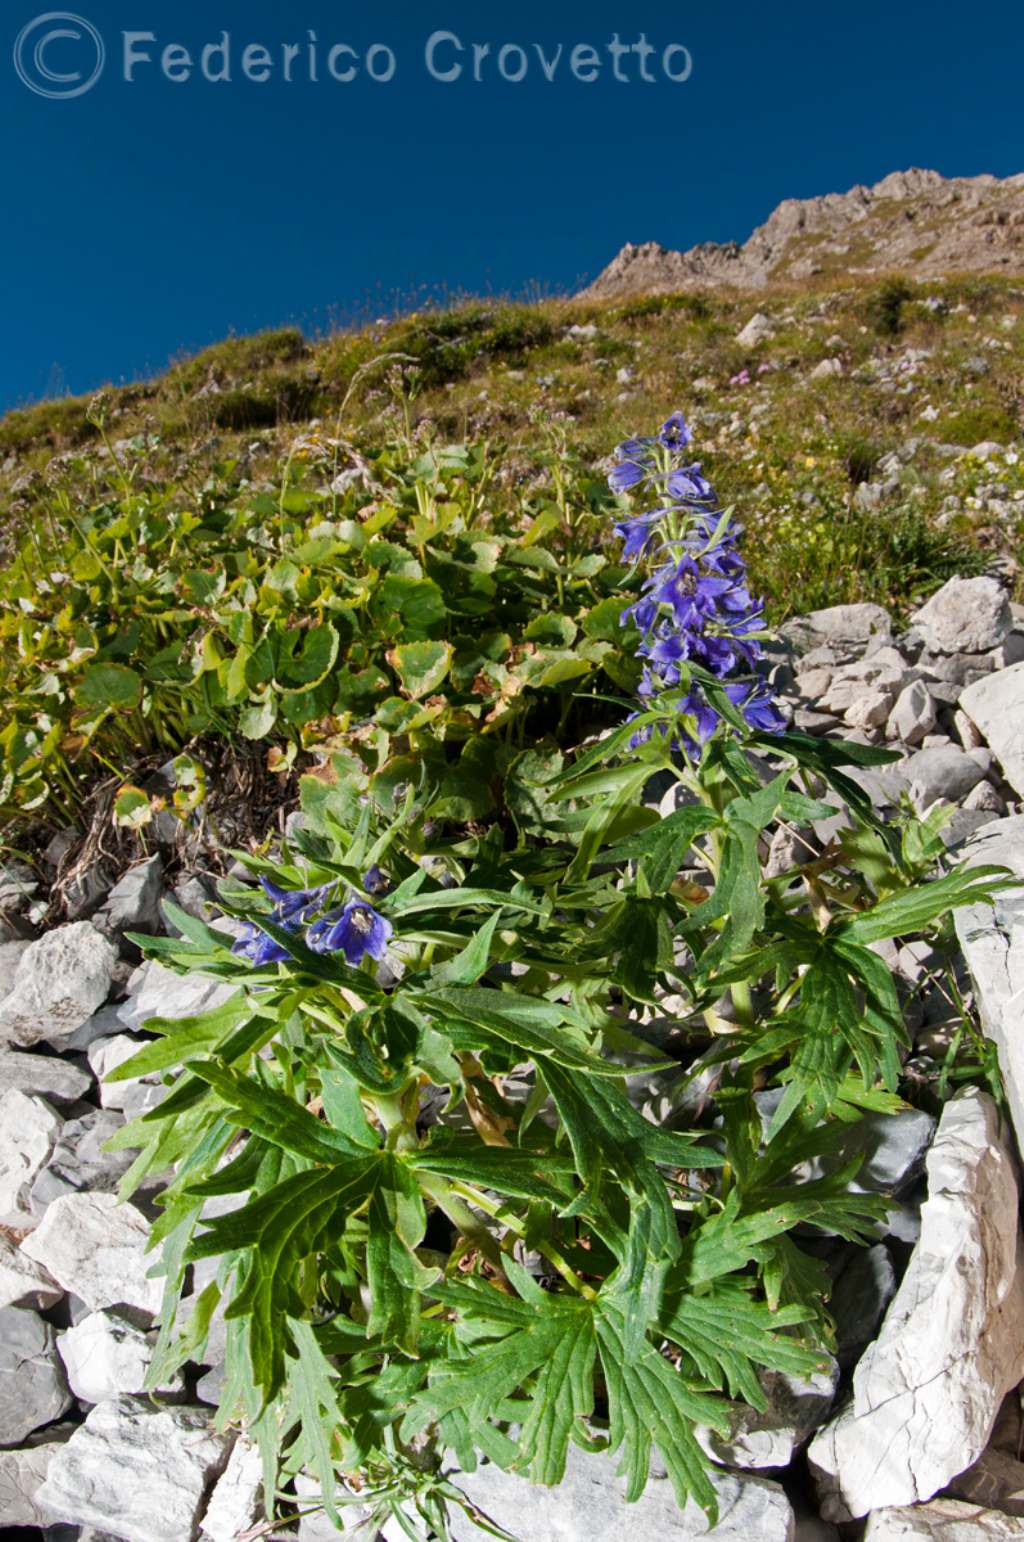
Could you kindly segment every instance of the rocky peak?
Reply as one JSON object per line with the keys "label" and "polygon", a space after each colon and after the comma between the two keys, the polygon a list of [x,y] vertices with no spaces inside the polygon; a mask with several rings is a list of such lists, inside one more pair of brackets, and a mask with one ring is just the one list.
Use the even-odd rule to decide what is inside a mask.
{"label": "rocky peak", "polygon": [[998,271],[1024,275],[1024,173],[1002,180],[990,175],[947,179],[935,171],[914,168],[891,173],[872,187],[856,186],[846,193],[783,201],[745,243],[704,243],[680,253],[653,243],[627,245],[584,293],[587,298],[613,298],[628,294],[731,285],[741,289],[760,289],[774,282],[799,281],[821,273],[906,271],[924,279],[956,272]]}

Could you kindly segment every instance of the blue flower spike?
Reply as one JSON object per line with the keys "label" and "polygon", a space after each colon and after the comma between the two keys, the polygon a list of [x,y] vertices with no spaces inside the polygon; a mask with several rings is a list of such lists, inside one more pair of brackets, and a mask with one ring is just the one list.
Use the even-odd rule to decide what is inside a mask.
{"label": "blue flower spike", "polygon": [[[658,552],[657,564],[646,580],[639,598],[622,613],[622,624],[634,624],[643,636],[637,653],[645,662],[638,694],[646,700],[683,681],[685,665],[695,664],[723,681],[729,701],[739,708],[752,731],[782,733],[787,723],[772,699],[769,684],[755,672],[764,654],[760,640],[765,630],[763,602],[750,594],[745,563],[738,550],[739,531],[723,513],[712,483],[704,476],[699,462],[688,463],[684,454],[694,437],[681,412],[669,416],[656,436],[628,440],[618,448],[608,480],[615,493],[649,491],[660,500],[658,506],[619,521],[614,530],[623,542],[623,558],[633,563]],[[686,725],[680,743],[694,760],[722,721],[698,684],[692,684],[675,706]],[[652,738],[652,728],[635,734],[633,747]]]}

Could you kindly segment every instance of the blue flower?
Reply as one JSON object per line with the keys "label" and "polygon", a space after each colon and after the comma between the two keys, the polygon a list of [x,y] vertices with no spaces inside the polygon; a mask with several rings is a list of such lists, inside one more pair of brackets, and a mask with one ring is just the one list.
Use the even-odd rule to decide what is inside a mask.
{"label": "blue flower", "polygon": [[647,474],[646,468],[636,460],[625,460],[613,467],[608,476],[608,481],[612,490],[617,493],[624,493],[642,481]]}
{"label": "blue flower", "polygon": [[658,435],[658,442],[665,448],[673,451],[685,448],[692,440],[692,431],[686,422],[683,413],[678,411],[669,416],[661,428]]}
{"label": "blue flower", "polygon": [[669,472],[666,484],[668,493],[674,498],[689,502],[712,503],[717,501],[713,485],[702,475],[699,463]]}
{"label": "blue flower", "polygon": [[[248,958],[256,966],[287,960],[292,956],[283,946],[265,932],[255,923],[245,922],[241,933],[232,945],[231,950],[234,955]],[[298,930],[293,922],[283,928],[292,933]]]}
{"label": "blue flower", "polygon": [[336,910],[321,918],[310,928],[307,939],[310,947],[321,953],[341,951],[350,965],[357,966],[366,955],[378,961],[382,960],[393,932],[392,924],[367,903],[357,898],[351,898],[340,912]]}
{"label": "blue flower", "polygon": [[386,895],[392,888],[391,881],[375,863],[368,870],[364,876],[363,885],[365,892],[375,895]]}
{"label": "blue flower", "polygon": [[618,522],[614,527],[615,532],[624,542],[622,555],[625,560],[631,562],[644,556],[656,537],[655,527],[663,518],[665,510],[657,510]]}

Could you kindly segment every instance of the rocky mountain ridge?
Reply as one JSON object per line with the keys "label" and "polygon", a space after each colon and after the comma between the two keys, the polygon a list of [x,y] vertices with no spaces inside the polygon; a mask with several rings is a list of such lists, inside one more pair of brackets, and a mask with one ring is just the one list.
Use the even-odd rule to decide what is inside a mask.
{"label": "rocky mountain ridge", "polygon": [[1024,173],[1001,180],[991,175],[948,179],[934,171],[914,169],[891,174],[871,187],[857,186],[846,193],[784,200],[744,244],[706,242],[685,251],[673,251],[653,242],[626,246],[582,294],[587,299],[611,299],[635,293],[656,293],[727,286],[757,291],[779,282],[799,282],[819,275],[866,274],[900,270],[925,279],[957,273],[991,271],[1024,276]]}

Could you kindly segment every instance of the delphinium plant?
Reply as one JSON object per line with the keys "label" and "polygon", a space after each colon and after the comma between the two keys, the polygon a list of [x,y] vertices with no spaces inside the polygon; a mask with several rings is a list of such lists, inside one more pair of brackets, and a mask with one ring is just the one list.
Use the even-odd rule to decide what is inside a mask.
{"label": "delphinium plant", "polygon": [[[117,1139],[141,1150],[123,1188],[169,1172],[153,1243],[161,1248],[166,1294],[153,1386],[184,1362],[204,1362],[211,1325],[223,1319],[227,1346],[221,1422],[243,1421],[264,1451],[267,1514],[289,1510],[292,1478],[309,1469],[338,1527],[349,1504],[399,1516],[409,1535],[447,1535],[447,1507],[461,1504],[486,1528],[457,1481],[484,1457],[536,1483],[558,1484],[570,1444],[611,1451],[631,1501],[642,1494],[655,1448],[680,1501],[716,1509],[699,1427],[728,1433],[735,1403],[764,1407],[763,1372],[812,1373],[832,1343],[828,1273],[813,1237],[873,1240],[887,1201],[855,1187],[858,1118],[896,1109],[907,1038],[895,985],[874,943],[921,934],[999,885],[995,869],[941,869],[937,818],[879,823],[855,775],[888,752],[789,732],[760,670],[763,611],[748,591],[735,527],[689,454],[689,429],[677,414],[654,436],[621,446],[610,483],[650,504],[625,510],[617,532],[649,576],[622,620],[645,662],[639,701],[623,703],[620,725],[569,757],[542,745],[509,762],[493,817],[468,823],[437,817],[435,762],[378,755],[372,737],[303,782],[304,825],[272,857],[247,859],[260,887],[223,890],[231,933],[167,908],[181,936],[138,941],[172,970],[203,970],[237,988],[226,1004],[183,1022],[149,1020],[155,1038],[113,1076],[164,1073],[169,1094]],[[636,1106],[637,1075],[663,1087],[658,1121]],[[648,1022],[671,1011],[670,1052],[655,1053]],[[764,864],[776,832],[793,832],[788,863]],[[653,777],[678,791],[669,812],[650,795]]]}

